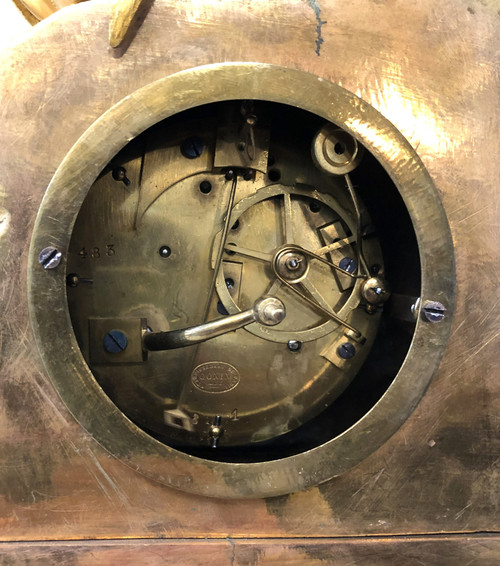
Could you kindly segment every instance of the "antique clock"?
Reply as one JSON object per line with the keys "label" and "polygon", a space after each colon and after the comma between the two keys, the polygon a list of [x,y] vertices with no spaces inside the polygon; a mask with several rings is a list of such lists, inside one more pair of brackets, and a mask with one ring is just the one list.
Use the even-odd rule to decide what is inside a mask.
{"label": "antique clock", "polygon": [[498,161],[491,157],[500,135],[498,100],[498,8],[487,2],[343,2],[303,0],[92,0],[58,10],[1,53],[0,204],[0,493],[1,555],[11,562],[185,564],[498,564],[499,343],[498,292]]}
{"label": "antique clock", "polygon": [[[74,146],[54,176],[38,214],[30,251],[30,303],[39,346],[51,378],[76,418],[114,454],[167,484],[193,491],[231,497],[270,495],[294,490],[323,481],[352,467],[396,430],[422,394],[443,351],[450,324],[454,283],[453,248],[447,223],[434,188],[421,163],[401,135],[372,108],[338,86],[306,73],[271,65],[239,63],[193,68],[144,87],[105,113]],[[137,448],[156,457],[153,470],[132,454]]]}

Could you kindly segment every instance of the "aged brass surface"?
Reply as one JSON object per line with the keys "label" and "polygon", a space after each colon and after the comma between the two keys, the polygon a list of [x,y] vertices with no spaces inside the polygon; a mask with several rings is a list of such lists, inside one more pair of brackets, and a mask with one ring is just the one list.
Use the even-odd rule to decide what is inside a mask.
{"label": "aged brass surface", "polygon": [[[498,284],[500,245],[498,226],[498,160],[492,158],[492,149],[499,145],[500,117],[498,104],[500,20],[496,3],[424,0],[418,3],[354,1],[349,3],[318,1],[319,17],[308,1],[156,2],[126,54],[116,61],[108,47],[111,2],[96,0],[57,14],[1,56],[1,140],[0,287],[2,343],[0,413],[0,516],[2,535],[2,545],[3,559],[80,562],[116,562],[133,548],[144,560],[182,564],[185,558],[208,553],[201,546],[224,545],[226,561],[318,563],[332,561],[378,564],[464,563],[493,564],[497,563],[500,520],[498,489],[499,419],[500,414]],[[355,93],[391,121],[415,149],[435,184],[451,227],[456,258],[457,298],[450,339],[440,367],[417,408],[392,437],[350,471],[320,485],[287,496],[231,501],[188,494],[154,482],[113,457],[74,421],[49,379],[33,339],[26,303],[27,254],[35,216],[52,175],[78,138],[108,109],[143,86],[187,68],[223,61],[257,61],[306,71]],[[166,472],[157,456],[136,445],[134,451],[161,475]],[[391,310],[413,305],[409,297],[391,289]],[[260,480],[279,483],[286,470],[261,476]],[[193,465],[169,472],[188,479]],[[289,551],[281,550],[277,539],[285,539]],[[115,127],[126,130],[128,116]],[[111,147],[106,162],[119,150]],[[154,548],[143,547],[149,538]],[[120,146],[129,142],[125,133]]]}
{"label": "aged brass surface", "polygon": [[109,27],[109,42],[111,47],[116,48],[120,46],[126,39],[132,28],[139,18],[140,14],[140,9],[149,6],[153,0],[116,0],[113,5],[112,10]]}
{"label": "aged brass surface", "polygon": [[13,0],[16,5],[23,15],[31,24],[35,24],[51,15],[62,8],[79,3],[86,0]]}
{"label": "aged brass surface", "polygon": [[319,566],[326,564],[330,566],[360,565],[381,566],[405,564],[411,566],[452,566],[456,564],[470,564],[476,566],[497,566],[500,549],[498,538],[482,534],[474,536],[446,535],[407,537],[365,537],[353,540],[345,538],[308,538],[250,539],[202,540],[96,541],[62,542],[58,544],[41,542],[11,543],[0,549],[0,554],[20,564],[30,561],[46,564],[61,564],[70,566],[95,566],[118,563],[124,566],[133,566],[139,562],[151,566],[176,566],[180,564],[204,564],[211,566],[230,563],[235,566],[245,566],[249,564]]}
{"label": "aged brass surface", "polygon": [[[109,26],[109,43],[111,47],[116,48],[122,45],[130,34],[134,26],[139,23],[141,7],[145,13],[153,0],[116,0],[111,7],[111,16]],[[48,17],[62,8],[73,5],[87,0],[12,0],[29,23],[33,25]]]}
{"label": "aged brass surface", "polygon": [[[102,333],[88,332],[88,320],[110,318],[108,331],[118,327],[115,318],[141,315],[151,329],[143,338],[147,350],[167,350],[192,344],[206,343],[180,350],[151,354],[142,366],[122,364],[130,360],[129,349],[137,345],[137,332],[123,351],[116,353],[111,367],[89,365],[101,386],[124,413],[147,431],[153,431],[168,441],[209,446],[212,421],[220,416],[224,433],[218,447],[262,442],[293,430],[325,409],[351,382],[369,353],[380,319],[380,313],[366,313],[360,290],[372,264],[384,271],[382,255],[374,233],[362,243],[364,259],[358,258],[356,236],[359,231],[345,183],[318,173],[310,155],[311,123],[322,119],[264,102],[252,103],[255,132],[248,132],[245,102],[228,102],[182,114],[144,134],[115,157],[91,189],[78,215],[68,253],[67,272],[81,274],[94,282],[90,285],[68,288],[69,308],[77,340],[87,361],[103,348]],[[255,323],[254,306],[270,299],[275,294],[288,315],[283,320]],[[230,332],[206,333],[205,327],[223,329],[222,313],[237,318]],[[352,348],[352,359],[322,355],[324,350],[343,348]],[[280,124],[294,122],[286,137],[301,141],[283,145]],[[360,262],[352,274],[338,266],[351,257]],[[360,342],[354,347],[343,333],[351,329]],[[144,195],[143,187],[155,184],[156,192]],[[117,170],[126,172],[128,184],[117,178]],[[167,185],[157,169],[168,170]],[[298,344],[295,352],[287,345],[291,340]],[[266,164],[269,145],[273,164]],[[265,116],[273,116],[273,128],[267,122]],[[371,223],[365,210],[364,227]],[[259,157],[265,151],[266,163]]]}
{"label": "aged brass surface", "polygon": [[[341,126],[350,134],[354,136],[390,171],[392,179],[402,197],[413,223],[419,248],[421,271],[421,295],[424,300],[440,300],[451,314],[453,310],[453,292],[454,278],[452,245],[445,217],[430,179],[413,151],[401,135],[372,108],[337,86],[307,74],[289,69],[259,64],[224,64],[192,69],[164,79],[145,87],[110,110],[87,131],[64,161],[49,186],[35,226],[31,245],[29,274],[30,284],[30,304],[39,347],[52,380],[77,419],[117,456],[133,463],[142,471],[161,480],[165,472],[159,475],[142,460],[135,457],[135,445],[140,446],[141,454],[146,448],[161,457],[166,471],[172,466],[176,471],[176,478],[165,480],[176,487],[206,494],[237,497],[270,495],[298,489],[341,473],[363,458],[388,437],[408,415],[425,389],[440,358],[448,333],[451,319],[449,315],[438,325],[429,324],[418,318],[411,348],[391,385],[369,412],[349,427],[330,439],[319,438],[319,444],[313,442],[305,453],[295,450],[281,454],[273,447],[270,458],[260,455],[249,463],[233,464],[235,455],[224,453],[222,461],[213,461],[202,453],[203,459],[193,459],[191,455],[161,444],[123,416],[102,393],[79,350],[71,329],[68,308],[61,303],[65,295],[66,281],[65,269],[42,270],[38,262],[39,250],[55,245],[64,257],[61,267],[66,265],[69,273],[79,273],[83,267],[80,261],[90,259],[99,260],[102,251],[107,250],[109,265],[120,257],[115,253],[115,241],[103,241],[104,234],[114,238],[121,232],[131,235],[135,253],[124,253],[116,273],[123,282],[130,276],[130,266],[134,273],[140,274],[140,265],[145,265],[145,274],[157,271],[156,265],[165,266],[165,259],[155,251],[165,245],[175,250],[166,260],[176,260],[181,267],[180,273],[186,273],[181,251],[187,249],[188,272],[192,272],[196,265],[210,265],[210,249],[226,248],[224,234],[221,245],[210,244],[213,236],[207,238],[206,233],[193,230],[193,223],[202,217],[196,210],[195,205],[202,206],[206,196],[197,188],[202,179],[196,177],[196,169],[191,170],[189,179],[194,178],[196,199],[186,202],[184,181],[173,183],[174,191],[166,189],[163,183],[156,185],[156,194],[147,193],[151,203],[142,216],[137,216],[138,207],[137,200],[142,198],[140,191],[124,191],[120,187],[133,188],[135,175],[147,173],[138,158],[124,164],[119,158],[117,164],[127,171],[129,184],[123,182],[123,175],[108,175],[109,181],[102,177],[104,185],[99,188],[99,182],[89,194],[89,200],[83,202],[91,185],[98,174],[124,145],[126,141],[169,116],[174,116],[183,110],[204,104],[227,100],[249,100],[260,99],[298,106],[328,121]],[[238,388],[228,387],[227,396],[237,395],[230,405],[190,384],[185,377],[185,363],[190,368],[205,362],[224,362],[242,372],[246,360],[252,359],[251,352],[256,341],[245,329],[232,335],[225,335],[196,349],[197,358],[183,356],[183,351],[171,351],[168,365],[181,380],[178,384],[171,379],[160,379],[163,388],[148,397],[141,382],[148,383],[148,366],[126,370],[111,365],[108,372],[112,379],[105,378],[101,368],[94,367],[104,388],[122,410],[134,421],[147,430],[153,430],[175,443],[189,444],[194,433],[197,443],[210,443],[212,425],[223,419],[226,429],[220,442],[240,444],[274,437],[293,428],[293,417],[301,424],[304,420],[288,400],[295,398],[307,420],[318,411],[318,386],[322,383],[332,383],[331,378],[325,380],[321,373],[327,371],[338,375],[338,385],[328,385],[324,402],[330,402],[333,388],[337,395],[346,385],[343,375],[352,377],[359,368],[362,357],[353,357],[351,368],[341,356],[337,356],[326,346],[333,341],[318,342],[315,358],[321,370],[311,368],[298,372],[293,370],[298,358],[289,354],[289,368],[281,364],[272,381],[278,382],[278,376],[283,375],[286,380],[276,394],[273,387],[252,387],[252,378],[272,371],[273,363],[265,356],[261,358],[262,368],[258,367],[259,357],[254,361],[253,376],[244,376]],[[90,271],[93,284],[69,289],[77,294],[69,294],[73,323],[84,354],[86,350],[86,330],[88,318],[99,316],[146,316],[148,323],[157,326],[162,319],[160,309],[146,309],[144,299],[128,301],[126,292],[115,292],[121,288],[118,279],[112,279],[115,272],[112,267],[103,279],[112,294],[96,293],[97,272]],[[254,193],[235,201],[234,210],[231,204],[209,209],[205,207],[203,217],[208,219],[208,226],[215,226],[216,234],[221,228],[221,212],[231,213],[229,225],[234,226],[238,219],[245,226],[245,217],[241,210],[259,210],[262,200],[283,192],[279,185],[272,184]],[[293,189],[284,191],[284,200],[280,206],[284,211],[284,220],[279,227],[265,218],[256,222],[261,231],[257,235],[256,244],[262,236],[269,242],[270,235],[266,227],[272,227],[272,233],[284,235],[286,243],[290,233],[296,231],[295,222],[297,215],[292,204]],[[214,274],[209,270],[202,275],[196,272],[185,299],[176,299],[181,308],[195,297],[201,298],[201,304],[196,308],[203,319],[208,311],[202,304],[214,300],[208,283],[219,275],[216,268]],[[258,334],[265,333],[258,343],[272,345],[274,341],[281,342],[308,335],[308,328],[300,328],[307,314],[300,311],[299,328],[287,327],[294,322],[293,308],[287,303],[288,316],[282,324],[287,332],[281,340],[274,337],[280,330],[261,328]],[[202,160],[191,159],[187,149],[183,149],[182,139],[192,139],[197,130],[187,121],[181,135],[174,133],[181,151],[175,146],[176,155],[187,154],[181,164],[195,162],[207,173],[211,173],[211,167],[203,164],[204,159],[210,165],[210,151],[197,151]],[[179,297],[189,279],[174,272],[173,276],[154,285],[148,282],[145,287],[148,296],[163,296],[160,290],[165,284],[180,285],[175,292],[167,292],[166,309],[178,304],[169,297]],[[155,212],[167,198],[166,210],[172,211],[172,234],[164,233],[168,240],[151,245],[160,226],[158,222],[146,223],[148,213],[158,216],[160,223],[164,223],[165,212]],[[373,316],[357,308],[351,312],[352,330],[347,329],[348,337],[360,340],[360,331],[356,328],[364,317],[368,322]],[[106,204],[106,194],[115,195],[118,187],[122,198],[133,203],[132,207],[125,207],[122,214],[118,205]],[[333,273],[324,272],[320,279],[313,279],[314,272],[311,266],[312,296],[322,297],[326,290],[314,291],[321,281],[334,281]],[[286,175],[299,180],[303,174],[299,165],[298,175],[286,161],[281,182],[286,182]],[[347,283],[349,297],[355,297],[354,307],[360,303],[360,292]],[[232,174],[226,184],[233,186],[226,198],[234,199],[236,180]],[[216,344],[221,344],[223,349],[228,340],[237,340],[227,350],[225,354],[217,353]],[[126,231],[120,230],[113,224],[113,217],[121,218],[128,227]],[[268,289],[271,281],[257,287],[255,299]],[[212,137],[200,135],[207,148],[215,146]],[[188,484],[178,475],[181,469],[190,470]],[[130,292],[141,292],[140,278],[131,287]],[[193,246],[186,236],[180,237],[174,234],[187,232],[191,239],[199,238]],[[155,259],[151,267],[142,258],[149,253]],[[261,269],[262,261],[249,261],[244,264]],[[76,314],[87,304],[92,310],[82,316]],[[317,250],[322,244],[317,240],[305,247]],[[306,324],[318,329],[325,325],[314,322],[314,318]],[[133,385],[137,371],[144,373],[137,385]],[[361,233],[360,228],[351,223],[350,233]],[[75,235],[70,243],[74,223],[80,207],[82,208],[75,225]],[[338,210],[338,206],[329,203],[328,196],[323,196],[329,208]],[[55,327],[64,330],[54,337],[50,329]],[[90,237],[99,237],[99,247],[90,242]],[[327,225],[336,220],[327,213],[325,219]],[[312,386],[308,387],[308,375],[316,376]],[[243,411],[237,411],[241,402],[240,394],[245,401]],[[52,213],[56,202],[59,212],[56,219]],[[204,468],[210,471],[210,482],[205,479]],[[268,475],[279,476],[271,484],[267,479]],[[209,289],[208,297],[199,291],[200,287]],[[186,171],[181,167],[180,179],[186,179]],[[309,229],[301,229],[302,238],[308,235]],[[68,359],[75,373],[67,371]],[[336,338],[333,349],[342,347]],[[276,407],[271,401],[275,395],[278,400]],[[98,211],[110,211],[103,218]],[[340,218],[347,223],[347,216],[340,213]],[[259,246],[252,243],[249,248],[259,250]],[[240,302],[247,295],[245,291],[240,294]],[[117,383],[126,379],[130,379],[120,387]],[[338,322],[331,321],[326,323],[338,327]],[[348,348],[353,351],[356,347],[352,342]],[[266,278],[257,272],[257,280]],[[182,215],[179,211],[179,203],[183,204]],[[297,163],[297,154],[293,154],[293,162]],[[305,216],[306,220],[315,213],[310,212]],[[319,200],[319,194],[315,191],[312,195]],[[211,264],[217,267],[219,257]],[[227,358],[229,350],[235,359]],[[268,391],[269,401],[262,397]],[[241,346],[250,339],[250,346]],[[117,303],[123,311],[116,312]],[[363,329],[361,336],[370,335]],[[135,263],[134,257],[140,258],[139,264]],[[242,412],[242,417],[230,418]],[[160,425],[158,418],[164,419],[164,424]],[[173,166],[169,175],[179,167]],[[355,279],[360,286],[363,279]],[[284,410],[287,417],[279,417]],[[161,128],[158,135],[164,138]],[[236,256],[239,243],[236,239]],[[256,284],[252,282],[250,288],[254,289]],[[88,401],[82,405],[82,397]],[[73,262],[78,257],[80,264]],[[304,347],[301,355],[308,351]],[[269,248],[259,251],[270,252]],[[173,148],[167,141],[167,148]],[[347,301],[340,310],[347,307]],[[169,324],[166,318],[162,324]],[[172,245],[167,238],[172,237]],[[233,478],[228,482],[228,474]],[[228,188],[222,194],[228,194]],[[318,267],[324,267],[320,261]]]}

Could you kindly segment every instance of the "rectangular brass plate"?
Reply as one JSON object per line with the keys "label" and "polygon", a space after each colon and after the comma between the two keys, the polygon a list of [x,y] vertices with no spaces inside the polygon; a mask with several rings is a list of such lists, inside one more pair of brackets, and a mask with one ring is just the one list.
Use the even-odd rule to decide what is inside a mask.
{"label": "rectangular brass plate", "polygon": [[[147,325],[146,319],[142,318],[100,318],[96,319],[89,319],[89,346],[91,363],[95,364],[124,363],[141,363],[147,359],[147,354],[142,347],[142,334]],[[103,343],[106,334],[114,329],[122,331],[127,336],[127,344],[124,350],[118,353],[108,353],[105,349]]]}

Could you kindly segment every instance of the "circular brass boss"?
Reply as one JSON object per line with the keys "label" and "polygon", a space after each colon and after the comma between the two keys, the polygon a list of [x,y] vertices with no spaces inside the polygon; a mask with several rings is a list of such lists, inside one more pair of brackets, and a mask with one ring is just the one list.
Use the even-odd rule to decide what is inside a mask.
{"label": "circular brass boss", "polygon": [[[169,486],[209,496],[222,497],[268,497],[295,491],[325,481],[350,469],[387,440],[411,413],[422,396],[442,356],[449,332],[454,292],[454,265],[452,241],[446,217],[432,182],[415,152],[401,134],[371,106],[340,87],[308,73],[276,66],[252,63],[228,63],[191,69],[164,78],[137,91],[110,109],[85,132],[63,161],[48,188],[37,218],[30,249],[29,268],[29,302],[33,327],[42,358],[54,385],[76,419],[112,454],[142,473]],[[107,397],[94,378],[79,349],[72,327],[66,299],[66,258],[74,223],[86,194],[105,165],[132,139],[159,121],[190,108],[213,102],[239,99],[257,99],[285,104],[307,110],[344,129],[374,155],[388,173],[401,195],[411,218],[418,243],[422,276],[421,301],[434,300],[445,306],[447,315],[440,324],[429,324],[418,317],[412,344],[404,362],[389,388],[372,409],[344,433],[309,451],[278,460],[245,464],[213,461],[191,456],[159,442],[132,423]],[[40,251],[52,247],[61,253],[61,266],[55,269],[42,269],[39,262]]]}

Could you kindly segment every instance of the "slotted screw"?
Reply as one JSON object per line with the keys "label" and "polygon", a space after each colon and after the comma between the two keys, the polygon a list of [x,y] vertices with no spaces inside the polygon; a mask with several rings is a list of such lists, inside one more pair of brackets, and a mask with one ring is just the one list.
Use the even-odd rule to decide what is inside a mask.
{"label": "slotted screw", "polygon": [[337,352],[339,356],[343,359],[349,359],[353,358],[356,353],[356,349],[355,348],[351,343],[347,342],[342,344],[337,348]]}
{"label": "slotted screw", "polygon": [[339,265],[340,268],[349,273],[353,273],[356,271],[357,265],[356,261],[354,259],[347,257],[345,257],[340,260]]}
{"label": "slotted screw", "polygon": [[125,350],[128,344],[128,340],[126,336],[121,330],[113,329],[107,333],[104,337],[103,341],[103,345],[106,352],[110,353],[115,354],[119,353]]}
{"label": "slotted screw", "polygon": [[422,315],[424,319],[429,322],[435,323],[443,321],[445,317],[446,309],[443,304],[437,301],[425,301],[425,302],[422,308]]}
{"label": "slotted screw", "polygon": [[196,136],[192,136],[184,140],[181,144],[180,149],[183,156],[189,159],[194,159],[200,157],[204,150],[204,143],[200,138]]}
{"label": "slotted screw", "polygon": [[60,263],[62,258],[62,253],[53,247],[46,247],[40,252],[38,260],[40,264],[45,269],[53,269],[57,267]]}

